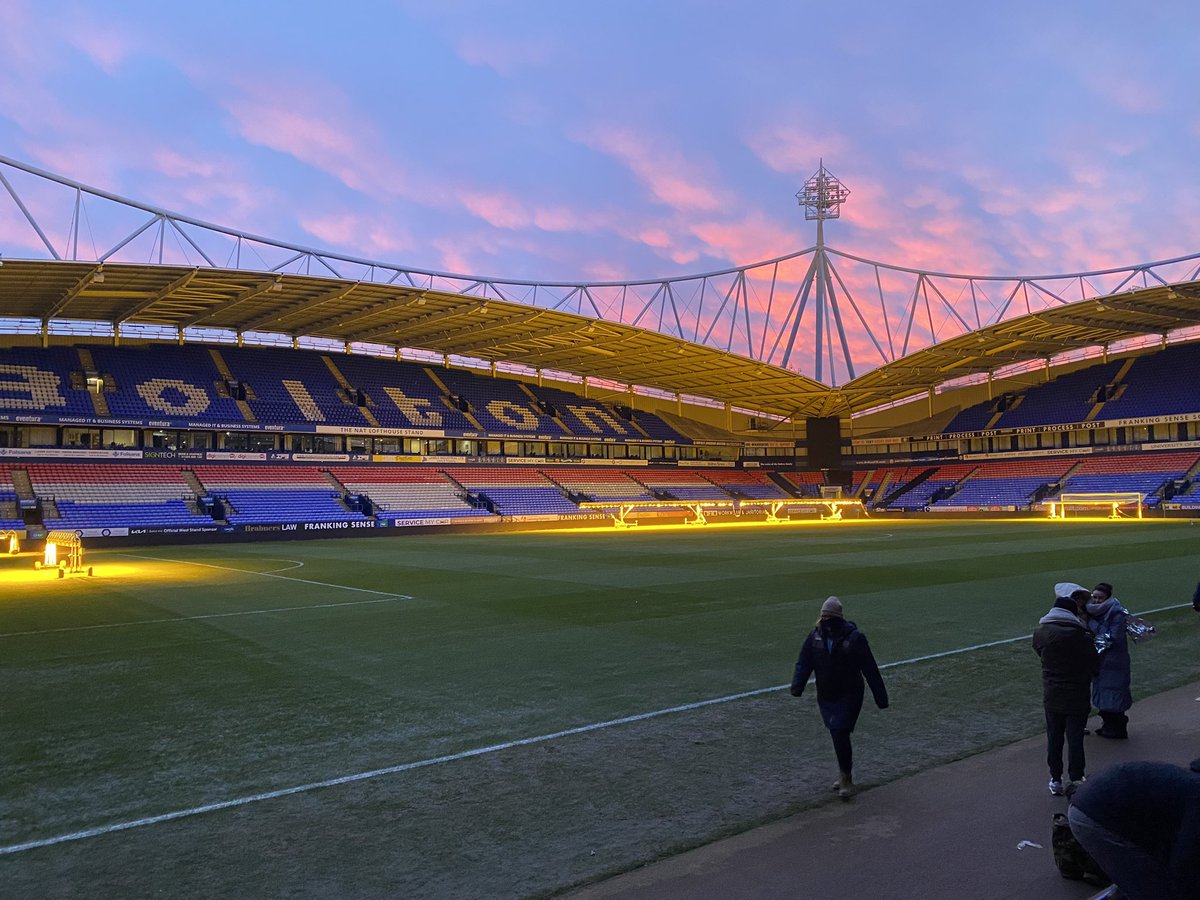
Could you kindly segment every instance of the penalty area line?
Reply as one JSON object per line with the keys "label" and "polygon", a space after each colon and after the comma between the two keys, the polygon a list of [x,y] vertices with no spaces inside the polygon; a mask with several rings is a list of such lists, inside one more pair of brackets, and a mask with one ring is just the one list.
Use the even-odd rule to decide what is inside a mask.
{"label": "penalty area line", "polygon": [[392,598],[413,599],[399,594],[338,584],[327,583],[277,574],[278,570],[266,572],[261,572],[233,567],[199,562],[133,554],[129,553],[122,553],[118,555],[130,558],[179,564],[203,567],[244,574],[272,578],[334,589],[372,594]]}
{"label": "penalty area line", "polygon": [[[540,735],[480,747],[454,753],[264,792],[127,821],[98,826],[60,835],[0,847],[0,857],[50,846],[148,826],[312,791],[357,782],[481,756],[525,746],[535,745],[563,738],[778,692],[791,687],[785,684],[747,691],[575,727]],[[1004,645],[1030,639],[1028,634],[882,664],[879,669],[888,669]],[[1191,604],[1181,604],[1146,611],[1152,613],[1185,608]]]}

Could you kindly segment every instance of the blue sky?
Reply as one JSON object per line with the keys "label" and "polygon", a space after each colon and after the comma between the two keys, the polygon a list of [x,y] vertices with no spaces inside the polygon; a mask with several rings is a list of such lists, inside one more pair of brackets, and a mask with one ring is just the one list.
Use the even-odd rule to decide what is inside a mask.
{"label": "blue sky", "polygon": [[[827,238],[837,248],[901,265],[994,274],[1064,271],[1122,265],[1200,251],[1200,53],[1200,5],[1182,2],[1122,3],[800,2],[553,2],[175,3],[0,0],[0,153],[108,190],[244,231],[418,267],[514,278],[579,280],[669,276],[752,262],[810,246],[814,234],[792,197],[821,160],[854,192]],[[36,249],[27,230],[7,212],[0,219],[0,253],[18,258]]]}

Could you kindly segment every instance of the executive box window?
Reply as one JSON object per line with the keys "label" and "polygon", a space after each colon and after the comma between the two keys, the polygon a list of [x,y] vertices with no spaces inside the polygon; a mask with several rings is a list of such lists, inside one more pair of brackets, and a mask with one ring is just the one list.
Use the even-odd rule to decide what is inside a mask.
{"label": "executive box window", "polygon": [[223,450],[238,452],[263,452],[275,450],[275,435],[252,432],[223,432]]}

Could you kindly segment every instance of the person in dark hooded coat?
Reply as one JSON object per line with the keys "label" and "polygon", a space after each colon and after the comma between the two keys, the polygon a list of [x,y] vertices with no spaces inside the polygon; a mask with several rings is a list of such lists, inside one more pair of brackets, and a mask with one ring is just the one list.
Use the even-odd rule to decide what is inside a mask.
{"label": "person in dark hooded coat", "polygon": [[853,623],[845,619],[843,607],[838,597],[829,597],[822,606],[819,620],[801,648],[791,684],[791,696],[801,697],[810,677],[815,673],[818,705],[824,723],[831,735],[839,767],[839,777],[834,786],[842,800],[849,800],[854,792],[851,736],[863,705],[865,693],[864,682],[870,686],[876,705],[883,710],[889,706],[888,694],[865,635]]}
{"label": "person in dark hooded coat", "polygon": [[1087,616],[1086,623],[1097,641],[1097,647],[1103,647],[1099,662],[1099,670],[1093,685],[1092,703],[1098,709],[1103,725],[1094,733],[1105,738],[1124,739],[1128,737],[1128,717],[1125,712],[1132,706],[1131,683],[1131,661],[1126,624],[1128,612],[1114,595],[1112,585],[1102,581],[1092,589],[1092,598],[1086,605]]}
{"label": "person in dark hooded coat", "polygon": [[1135,900],[1197,900],[1200,896],[1200,757],[1192,761],[1189,769],[1157,761],[1124,762],[1107,769],[1081,787],[1075,794],[1067,814],[1072,833],[1120,890],[1120,896]]}
{"label": "person in dark hooded coat", "polygon": [[[1091,709],[1091,683],[1099,668],[1099,659],[1092,634],[1081,618],[1081,612],[1091,598],[1091,592],[1074,583],[1061,583],[1055,586],[1056,599],[1050,611],[1041,618],[1032,638],[1032,647],[1041,660],[1044,708],[1047,730],[1047,761],[1050,774],[1049,791],[1056,795],[1069,794],[1085,777],[1084,731]],[[1070,782],[1065,788],[1062,781],[1064,739],[1067,745],[1067,766]]]}

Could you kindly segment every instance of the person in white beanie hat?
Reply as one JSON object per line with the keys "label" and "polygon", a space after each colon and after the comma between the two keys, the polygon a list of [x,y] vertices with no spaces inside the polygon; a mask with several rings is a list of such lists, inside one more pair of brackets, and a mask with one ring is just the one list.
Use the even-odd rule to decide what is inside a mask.
{"label": "person in white beanie hat", "polygon": [[[1040,619],[1038,628],[1033,632],[1032,647],[1041,659],[1044,710],[1047,730],[1047,762],[1050,776],[1049,792],[1058,796],[1069,795],[1085,778],[1084,732],[1091,708],[1091,683],[1099,668],[1099,659],[1091,633],[1081,617],[1082,610],[1091,599],[1091,592],[1075,583],[1057,583],[1055,587],[1055,601],[1048,613]],[[1063,785],[1063,742],[1067,744],[1067,772],[1070,783]]]}
{"label": "person in white beanie hat", "polygon": [[845,619],[843,605],[837,596],[831,596],[822,603],[819,621],[802,646],[791,684],[791,696],[801,697],[809,679],[815,672],[818,706],[824,723],[831,735],[839,768],[839,777],[834,786],[842,800],[849,800],[854,794],[852,745],[850,737],[862,708],[865,694],[864,682],[870,686],[876,705],[883,710],[889,706],[888,694],[865,635],[853,623]]}

